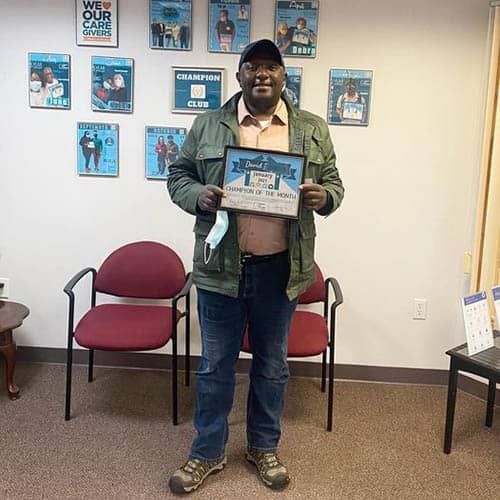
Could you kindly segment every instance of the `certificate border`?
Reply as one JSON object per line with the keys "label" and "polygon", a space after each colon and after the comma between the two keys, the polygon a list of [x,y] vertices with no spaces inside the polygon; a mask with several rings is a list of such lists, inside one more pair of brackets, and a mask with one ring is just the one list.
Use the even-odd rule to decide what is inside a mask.
{"label": "certificate border", "polygon": [[75,42],[77,46],[88,47],[98,47],[119,48],[119,0],[113,0],[116,4],[116,45],[107,44],[105,45],[96,44],[78,43],[78,18],[77,20],[78,12],[78,2],[83,0],[75,0],[75,13],[74,17],[75,23]]}
{"label": "certificate border", "polygon": [[147,130],[149,127],[160,128],[174,128],[184,130],[184,135],[187,136],[188,131],[186,127],[178,126],[151,125],[145,125],[144,128],[144,168],[145,180],[160,181],[165,182],[168,178],[168,174],[165,178],[157,177],[152,177],[147,175],[147,135],[148,137]]}
{"label": "certificate border", "polygon": [[[72,70],[71,55],[69,54],[50,52],[27,52],[27,67],[28,73],[27,90],[28,104],[29,108],[34,109],[41,109],[64,110],[71,110],[72,104]],[[68,86],[68,90],[70,102],[68,107],[52,106],[42,105],[44,106],[33,106],[30,101],[30,90],[29,85],[31,74],[30,54],[54,55],[67,56],[69,65],[68,75],[69,79]]]}
{"label": "certificate border", "polygon": [[[373,87],[375,70],[371,69],[347,68],[332,67],[328,71],[328,89],[327,106],[326,121],[328,125],[346,127],[368,127],[370,123],[371,114],[373,102]],[[360,71],[371,71],[371,76],[370,97],[369,106],[366,123],[337,123],[329,120],[329,112],[331,101],[331,97],[333,97],[331,90],[331,72],[335,70]]]}
{"label": "certificate border", "polygon": [[[307,159],[305,155],[275,150],[250,148],[251,147],[241,147],[230,145],[226,145],[224,150],[223,165],[223,170],[222,189],[224,189],[227,171],[227,153],[229,150],[248,151],[255,153],[265,153],[273,155],[288,156],[302,159],[302,168],[299,185],[304,183],[304,179]],[[287,215],[271,213],[265,213],[261,211],[248,210],[244,209],[236,209],[222,206],[222,198],[219,198],[218,209],[226,210],[230,212],[253,215],[259,215],[269,217],[284,219],[295,220],[299,220],[302,204],[302,196],[300,191],[297,206],[296,215]]]}
{"label": "certificate border", "polygon": [[[207,53],[226,54],[240,54],[244,51],[232,51],[228,52],[224,51],[216,50],[210,48],[210,40],[211,18],[211,4],[209,0],[207,3],[208,8],[207,21]],[[252,18],[253,14],[252,10],[253,10],[252,0],[249,0],[250,11],[250,15],[248,21],[249,25],[248,29],[249,37],[247,45],[251,43],[252,39],[252,31],[251,33],[252,25]]]}
{"label": "certificate border", "polygon": [[205,109],[195,110],[175,107],[175,93],[176,89],[175,82],[175,69],[194,70],[205,70],[218,71],[222,74],[221,85],[221,90],[220,94],[221,98],[221,107],[224,103],[225,99],[225,68],[219,67],[210,67],[190,66],[186,66],[172,65],[171,68],[171,86],[172,90],[171,95],[171,113],[176,114],[188,114],[195,115],[204,113],[208,111],[215,111],[212,109]]}
{"label": "certificate border", "polygon": [[[281,50],[280,52],[283,58],[296,58],[311,59],[315,59],[318,55],[319,27],[320,29],[320,0],[316,0],[318,1],[317,15],[317,32],[316,34],[317,38],[315,56],[310,56],[297,54],[297,55],[281,53]],[[275,0],[274,17],[274,39],[273,41],[276,45],[277,35],[277,31],[278,9],[278,0]]]}
{"label": "certificate border", "polygon": [[[91,56],[90,66],[91,64],[90,73],[91,86],[90,91],[90,103],[92,112],[103,113],[133,114],[134,110],[134,102],[135,98],[134,94],[135,82],[135,59],[127,57],[114,56],[100,55],[95,54]],[[99,109],[95,108],[92,102],[92,98],[93,66],[93,59],[97,57],[101,57],[109,59],[125,59],[131,61],[132,78],[131,79],[131,97],[130,101],[131,103],[131,107],[130,111],[124,110],[113,110]]]}
{"label": "certificate border", "polygon": [[75,141],[76,153],[76,170],[77,178],[91,177],[96,178],[118,178],[120,174],[120,127],[118,123],[102,122],[95,122],[90,120],[88,121],[76,121],[77,136],[77,140],[78,138],[79,125],[83,123],[101,124],[108,125],[113,125],[116,127],[117,145],[117,153],[116,157],[117,161],[117,170],[116,174],[106,174],[84,173],[78,173],[78,148],[79,146],[78,141],[79,140]]}
{"label": "certificate border", "polygon": [[170,51],[187,52],[193,51],[193,0],[190,0],[191,12],[191,23],[190,30],[191,28],[190,41],[190,48],[186,49],[175,48],[155,47],[151,47],[151,37],[150,33],[152,21],[151,10],[151,4],[152,0],[148,0],[148,7],[149,11],[148,15],[149,19],[149,23],[147,28],[148,38],[148,48],[152,50],[166,51]]}

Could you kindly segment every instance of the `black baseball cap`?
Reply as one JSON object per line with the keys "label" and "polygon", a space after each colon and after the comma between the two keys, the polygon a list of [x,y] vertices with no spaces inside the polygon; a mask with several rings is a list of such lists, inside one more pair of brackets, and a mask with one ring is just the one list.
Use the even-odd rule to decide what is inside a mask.
{"label": "black baseball cap", "polygon": [[238,70],[240,70],[242,65],[246,62],[250,60],[252,56],[256,53],[264,53],[268,56],[274,61],[278,63],[282,66],[285,67],[282,56],[278,48],[275,43],[268,39],[262,39],[251,43],[247,45],[241,54],[240,61],[239,60]]}

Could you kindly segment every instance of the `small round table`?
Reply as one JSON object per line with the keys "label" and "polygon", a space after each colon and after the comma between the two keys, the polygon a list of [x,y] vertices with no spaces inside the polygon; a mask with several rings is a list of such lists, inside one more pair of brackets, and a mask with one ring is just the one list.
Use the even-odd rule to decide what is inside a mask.
{"label": "small round table", "polygon": [[8,394],[11,400],[16,400],[19,396],[19,388],[14,384],[13,379],[14,370],[16,362],[16,345],[13,339],[13,330],[21,325],[23,321],[29,314],[29,309],[21,303],[0,301],[0,351],[6,359],[6,382]]}

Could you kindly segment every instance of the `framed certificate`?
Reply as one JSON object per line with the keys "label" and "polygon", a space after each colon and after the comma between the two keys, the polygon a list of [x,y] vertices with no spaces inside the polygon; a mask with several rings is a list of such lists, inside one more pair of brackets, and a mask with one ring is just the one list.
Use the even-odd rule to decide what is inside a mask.
{"label": "framed certificate", "polygon": [[221,199],[220,208],[225,210],[274,217],[293,219],[299,219],[301,197],[299,187],[303,180],[305,165],[305,156],[276,151],[241,147],[226,146],[224,160],[224,172],[222,188],[227,195]]}

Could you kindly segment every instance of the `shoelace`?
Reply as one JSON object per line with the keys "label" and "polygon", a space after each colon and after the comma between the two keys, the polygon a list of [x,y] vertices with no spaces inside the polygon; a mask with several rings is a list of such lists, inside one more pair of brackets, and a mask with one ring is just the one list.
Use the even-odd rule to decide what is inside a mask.
{"label": "shoelace", "polygon": [[197,459],[188,460],[184,466],[183,465],[183,470],[188,473],[193,475],[193,480],[196,482],[200,481],[205,473],[205,468],[203,463]]}
{"label": "shoelace", "polygon": [[263,467],[272,468],[273,468],[280,465],[279,459],[278,458],[276,454],[272,453],[264,453],[261,458],[260,461]]}

